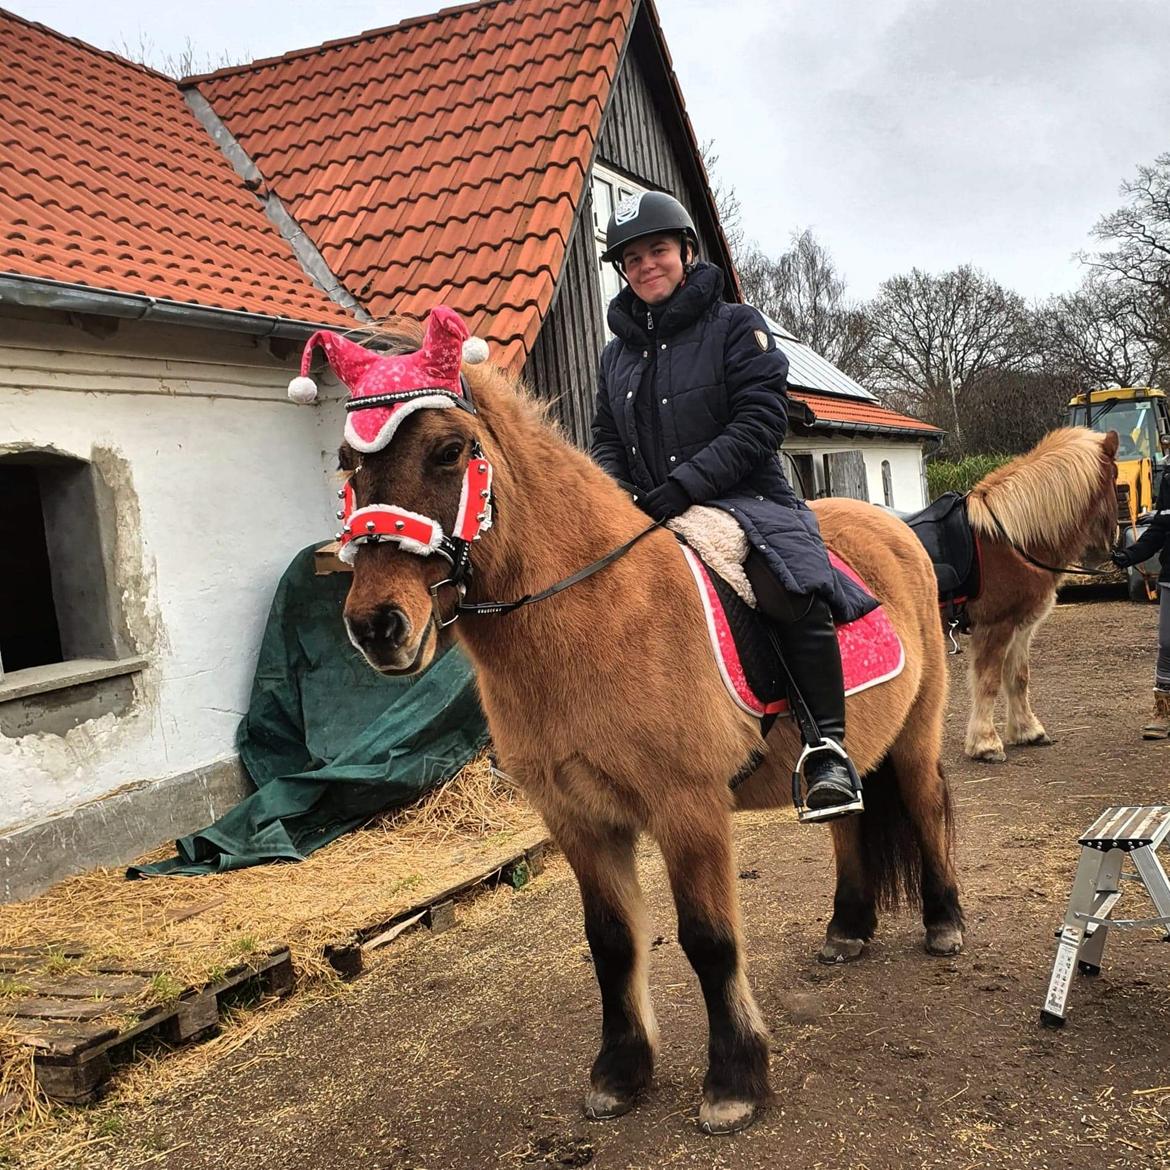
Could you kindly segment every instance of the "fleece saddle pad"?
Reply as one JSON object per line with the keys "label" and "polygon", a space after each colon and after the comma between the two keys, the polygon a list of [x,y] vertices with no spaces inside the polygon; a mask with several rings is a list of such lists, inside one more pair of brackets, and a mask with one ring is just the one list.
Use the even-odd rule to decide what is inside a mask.
{"label": "fleece saddle pad", "polygon": [[[789,706],[782,678],[763,619],[737,595],[728,583],[710,568],[687,546],[682,547],[702,600],[711,643],[723,679],[733,700],[746,712],[759,718],[789,714]],[[837,628],[847,696],[896,677],[904,667],[904,649],[883,607],[879,606],[858,620]],[[830,551],[830,560],[834,567],[865,588],[859,576],[844,562]]]}

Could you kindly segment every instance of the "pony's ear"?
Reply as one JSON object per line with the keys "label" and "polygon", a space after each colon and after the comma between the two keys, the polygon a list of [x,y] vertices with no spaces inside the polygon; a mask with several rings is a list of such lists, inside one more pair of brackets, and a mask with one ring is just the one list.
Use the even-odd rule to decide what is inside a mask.
{"label": "pony's ear", "polygon": [[352,472],[356,470],[359,460],[357,453],[351,448],[349,444],[343,442],[338,451],[338,466],[339,470],[347,472]]}
{"label": "pony's ear", "polygon": [[1102,443],[1103,451],[1109,458],[1115,458],[1119,445],[1119,438],[1118,433],[1114,430],[1110,430],[1103,435]]}

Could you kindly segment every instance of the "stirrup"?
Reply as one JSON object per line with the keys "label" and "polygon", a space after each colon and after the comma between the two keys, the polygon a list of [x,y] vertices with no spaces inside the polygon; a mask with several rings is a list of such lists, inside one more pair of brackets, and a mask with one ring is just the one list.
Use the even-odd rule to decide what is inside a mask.
{"label": "stirrup", "polygon": [[[863,812],[864,808],[860,778],[853,762],[843,747],[833,739],[823,738],[815,745],[805,745],[798,758],[792,775],[792,788],[793,800],[799,823],[821,822]],[[832,752],[842,759],[850,776],[854,797],[852,801],[819,809],[808,809],[805,803],[806,785],[805,770],[809,757],[825,751]]]}

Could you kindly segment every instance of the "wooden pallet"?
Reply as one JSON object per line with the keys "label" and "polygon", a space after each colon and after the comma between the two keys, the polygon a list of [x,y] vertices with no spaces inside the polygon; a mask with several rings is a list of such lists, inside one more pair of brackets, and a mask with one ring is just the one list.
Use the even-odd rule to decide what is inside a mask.
{"label": "wooden pallet", "polygon": [[425,926],[436,934],[451,928],[457,923],[456,899],[480,887],[492,888],[504,883],[518,889],[543,871],[550,844],[546,839],[537,843],[483,872],[445,888],[426,899],[397,912],[387,919],[366,925],[348,938],[329,945],[325,949],[325,956],[341,977],[347,979],[356,977],[363,969],[365,953],[386,944],[415,925]]}
{"label": "wooden pallet", "polygon": [[[111,1076],[115,1063],[130,1056],[135,1046],[149,1040],[174,1046],[206,1039],[217,1031],[222,1000],[252,985],[267,995],[286,996],[294,987],[294,972],[288,947],[282,947],[237,966],[212,985],[188,989],[170,1004],[143,1009],[140,997],[160,971],[150,966],[86,960],[85,946],[64,943],[52,948],[17,948],[0,952],[0,977],[16,989],[0,997],[0,1025],[15,1041],[31,1046],[37,1083],[49,1098],[68,1104],[88,1104]],[[364,955],[419,924],[437,934],[457,924],[457,899],[478,889],[506,884],[518,889],[543,871],[549,843],[543,840],[473,876],[452,885],[325,948],[325,957],[343,979],[361,974]],[[53,974],[61,960],[81,960],[85,973]]]}
{"label": "wooden pallet", "polygon": [[85,959],[85,948],[67,946],[47,950],[17,948],[0,954],[0,971],[15,990],[0,999],[0,1025],[18,1042],[34,1048],[33,1062],[37,1083],[49,1098],[68,1104],[86,1104],[113,1072],[113,1063],[145,1040],[177,1045],[207,1038],[218,1030],[221,1001],[253,986],[268,995],[284,996],[294,988],[294,973],[287,947],[256,956],[227,972],[219,981],[200,988],[190,988],[171,1003],[143,1008],[140,998],[160,971],[132,964],[102,963],[85,964],[85,974],[53,974],[49,959]]}

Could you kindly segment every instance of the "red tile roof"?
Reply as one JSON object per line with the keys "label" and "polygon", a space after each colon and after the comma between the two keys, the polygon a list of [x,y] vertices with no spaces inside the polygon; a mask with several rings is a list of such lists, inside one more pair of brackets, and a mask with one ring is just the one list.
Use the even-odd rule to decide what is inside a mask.
{"label": "red tile roof", "polygon": [[843,429],[858,425],[869,427],[874,426],[889,430],[923,432],[923,437],[942,434],[941,429],[930,424],[885,408],[868,401],[802,391],[792,392],[792,396],[810,406],[819,422],[836,424]]}
{"label": "red tile roof", "polygon": [[189,109],[175,81],[0,10],[0,272],[210,307],[321,323],[352,324],[351,318],[310,281],[291,250]]}
{"label": "red tile roof", "polygon": [[519,366],[531,349],[551,302],[633,10],[632,0],[500,0],[458,8],[248,66],[224,70],[193,81],[346,286],[377,319],[398,312],[418,316],[441,300],[464,314],[473,331],[493,342],[493,361]]}

